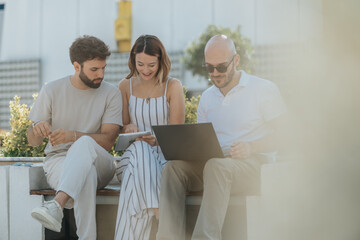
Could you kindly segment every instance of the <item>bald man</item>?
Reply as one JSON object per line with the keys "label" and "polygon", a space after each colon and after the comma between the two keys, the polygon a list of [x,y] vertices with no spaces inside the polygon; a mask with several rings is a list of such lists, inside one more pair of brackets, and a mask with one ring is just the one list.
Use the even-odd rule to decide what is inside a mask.
{"label": "bald man", "polygon": [[279,117],[287,110],[278,89],[274,83],[248,74],[243,71],[237,71],[236,67],[239,63],[240,59],[232,40],[225,35],[216,35],[209,40],[204,50],[205,58],[205,66],[214,85],[207,89],[202,95],[198,108],[197,120],[199,123],[206,122],[212,123],[223,151],[225,158],[212,158],[205,163],[201,162],[188,162],[180,160],[170,161],[165,165],[162,174],[162,180],[160,192],[160,206],[159,227],[156,239],[163,240],[185,240],[185,200],[187,192],[198,191],[203,191],[203,198],[193,234],[191,239],[208,239],[217,240],[221,239],[221,233],[230,197],[234,195],[246,195],[258,193],[260,186],[260,173],[261,165],[275,161],[276,142],[278,144],[277,129]]}

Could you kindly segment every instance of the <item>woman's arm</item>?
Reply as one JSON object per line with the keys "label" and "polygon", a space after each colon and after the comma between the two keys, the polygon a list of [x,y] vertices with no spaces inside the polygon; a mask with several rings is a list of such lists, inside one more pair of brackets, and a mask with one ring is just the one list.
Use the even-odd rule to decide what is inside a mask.
{"label": "woman's arm", "polygon": [[171,80],[170,78],[168,85],[167,98],[169,102],[170,107],[169,124],[183,124],[185,121],[185,100],[182,85],[180,81],[176,79],[172,78]]}
{"label": "woman's arm", "polygon": [[134,124],[130,124],[129,102],[130,94],[130,79],[124,79],[120,81],[119,86],[119,90],[121,91],[122,97],[122,104],[123,102],[122,110],[122,114],[123,126],[120,131],[122,133],[136,132],[139,131],[138,127]]}

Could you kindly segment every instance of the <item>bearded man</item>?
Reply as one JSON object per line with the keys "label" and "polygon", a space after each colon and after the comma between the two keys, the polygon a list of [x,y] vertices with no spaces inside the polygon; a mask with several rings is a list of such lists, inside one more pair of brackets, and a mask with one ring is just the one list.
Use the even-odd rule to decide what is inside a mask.
{"label": "bearded man", "polygon": [[260,187],[260,172],[262,164],[274,161],[278,140],[278,128],[280,116],[285,112],[286,108],[278,89],[274,83],[251,75],[242,70],[238,71],[236,67],[240,61],[240,57],[237,53],[233,41],[225,35],[216,35],[207,42],[204,52],[204,66],[214,85],[203,92],[198,106],[197,119],[199,123],[208,122],[212,123],[225,157],[209,159],[206,163],[193,161],[173,160],[167,163],[162,172],[159,212],[159,225],[157,239],[162,240],[185,240],[185,205],[186,193],[192,191],[203,191],[203,196],[192,239],[201,240],[206,239],[217,240],[222,239],[221,233],[229,202],[230,196],[237,195],[246,195],[256,193]]}
{"label": "bearded man", "polygon": [[74,208],[74,212],[78,235],[79,239],[97,239],[96,232],[96,190],[107,185],[113,177],[115,170],[113,156],[108,153],[115,141],[122,123],[122,100],[120,90],[103,80],[106,66],[106,60],[110,53],[108,48],[102,40],[92,36],[84,36],[75,40],[70,47],[70,58],[75,70],[75,74],[47,83],[42,89],[29,115],[32,123],[28,130],[28,141],[31,146],[40,145],[45,137],[49,140],[45,150],[44,170],[49,185],[56,190],[55,198],[34,209],[31,215],[45,227],[56,232],[60,232],[64,208]]}

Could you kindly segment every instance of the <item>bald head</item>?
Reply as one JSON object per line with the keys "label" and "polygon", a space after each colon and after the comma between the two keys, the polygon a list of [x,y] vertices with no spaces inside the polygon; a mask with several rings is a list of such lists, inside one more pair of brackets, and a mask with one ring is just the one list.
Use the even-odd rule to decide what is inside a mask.
{"label": "bald head", "polygon": [[224,35],[216,35],[211,38],[207,43],[205,47],[204,53],[205,57],[205,65],[211,79],[214,84],[224,95],[238,83],[240,78],[241,73],[235,69],[238,64],[240,60],[240,56],[236,52],[235,45],[231,39]]}
{"label": "bald head", "polygon": [[210,52],[214,52],[221,55],[231,56],[236,54],[236,49],[234,43],[231,39],[224,35],[216,35],[211,38],[210,38],[205,47],[205,48],[204,52],[205,56]]}

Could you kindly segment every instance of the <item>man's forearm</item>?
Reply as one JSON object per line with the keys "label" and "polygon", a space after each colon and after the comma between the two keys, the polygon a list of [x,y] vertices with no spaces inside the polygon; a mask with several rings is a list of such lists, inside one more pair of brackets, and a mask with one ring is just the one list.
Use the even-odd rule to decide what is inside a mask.
{"label": "man's forearm", "polygon": [[98,144],[104,148],[104,149],[109,150],[111,149],[118,135],[120,126],[115,124],[103,124],[100,133],[86,133],[78,131],[69,130],[61,129],[56,129],[55,131],[51,132],[49,136],[49,143],[55,146],[60,144],[64,144],[74,142],[83,136],[88,136],[93,138]]}
{"label": "man's forearm", "polygon": [[101,133],[95,134],[89,134],[76,131],[74,131],[73,134],[74,139],[78,139],[82,136],[89,136],[93,138],[98,144],[108,151],[113,147],[115,141],[118,134]]}

